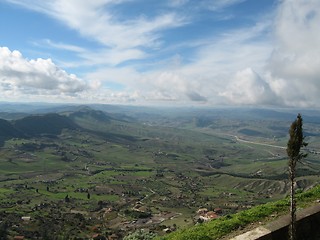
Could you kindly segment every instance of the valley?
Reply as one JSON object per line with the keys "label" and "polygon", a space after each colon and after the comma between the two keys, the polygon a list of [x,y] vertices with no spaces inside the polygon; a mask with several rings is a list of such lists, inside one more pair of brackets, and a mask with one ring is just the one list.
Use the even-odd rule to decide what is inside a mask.
{"label": "valley", "polygon": [[[223,216],[263,203],[283,198],[288,194],[286,143],[288,139],[287,132],[296,115],[295,110],[290,111],[246,109],[159,109],[102,105],[90,106],[62,106],[37,109],[27,112],[0,112],[0,133],[2,145],[0,152],[0,214],[2,219],[0,233],[11,237],[24,235],[26,239],[84,239],[110,237],[120,239],[139,228],[147,229],[161,236],[168,232],[194,225],[201,219]],[[297,187],[302,191],[319,184],[320,156],[320,113],[316,111],[309,111],[304,114],[304,131],[309,145],[306,151],[308,156],[298,169]]]}

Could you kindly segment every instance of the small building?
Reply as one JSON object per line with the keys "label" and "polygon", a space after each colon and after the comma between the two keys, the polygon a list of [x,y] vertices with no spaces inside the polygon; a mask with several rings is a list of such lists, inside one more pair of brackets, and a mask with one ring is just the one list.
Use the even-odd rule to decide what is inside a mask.
{"label": "small building", "polygon": [[24,221],[30,221],[31,219],[31,217],[29,216],[24,216],[20,218]]}
{"label": "small building", "polygon": [[211,220],[219,218],[219,214],[218,216],[214,211],[207,211],[207,212],[200,214],[199,215],[198,222],[204,222],[211,221]]}
{"label": "small building", "polygon": [[210,220],[219,218],[219,214],[218,216],[215,212],[211,211],[209,212],[207,212],[205,216]]}
{"label": "small building", "polygon": [[26,238],[23,236],[16,236],[12,239],[17,240],[24,240]]}
{"label": "small building", "polygon": [[197,214],[202,215],[207,213],[208,211],[208,209],[206,208],[200,208],[199,210],[198,208]]}

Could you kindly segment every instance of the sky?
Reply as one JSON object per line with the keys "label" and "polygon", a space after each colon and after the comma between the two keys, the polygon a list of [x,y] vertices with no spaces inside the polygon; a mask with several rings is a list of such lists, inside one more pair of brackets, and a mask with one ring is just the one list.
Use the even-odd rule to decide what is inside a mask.
{"label": "sky", "polygon": [[30,102],[90,103],[148,105],[191,106],[257,106],[280,107],[320,107],[320,0],[107,0],[0,0],[0,101]]}

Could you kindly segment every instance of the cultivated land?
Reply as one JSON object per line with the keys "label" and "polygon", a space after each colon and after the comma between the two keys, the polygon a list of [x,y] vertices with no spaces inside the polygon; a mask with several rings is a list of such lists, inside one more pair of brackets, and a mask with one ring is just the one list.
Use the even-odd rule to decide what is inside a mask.
{"label": "cultivated land", "polygon": [[[163,230],[172,231],[194,225],[203,213],[197,211],[201,208],[206,208],[208,213],[215,210],[217,216],[225,216],[264,203],[284,198],[288,194],[286,143],[288,138],[287,131],[297,112],[249,109],[157,109],[99,105],[89,107],[69,106],[49,106],[33,107],[19,106],[18,111],[11,111],[15,106],[8,107],[6,112],[0,113],[0,117],[7,119],[0,122],[0,134],[2,138],[2,146],[0,152],[0,197],[1,233],[13,237],[21,234],[27,238],[49,239],[88,238],[100,236],[112,236],[120,238],[140,228],[147,229],[161,235],[165,234]],[[299,166],[297,186],[302,191],[318,184],[320,165],[320,113],[316,111],[301,112],[305,120],[304,127],[309,154],[303,165]]]}

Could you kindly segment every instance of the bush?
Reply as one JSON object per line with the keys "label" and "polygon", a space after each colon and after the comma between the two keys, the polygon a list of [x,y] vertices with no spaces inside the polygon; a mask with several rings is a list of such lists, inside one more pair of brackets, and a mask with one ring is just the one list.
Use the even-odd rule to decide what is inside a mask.
{"label": "bush", "polygon": [[140,229],[136,231],[135,232],[128,235],[123,238],[123,240],[150,240],[155,238],[156,236],[157,235],[151,232],[147,231],[146,231],[142,229]]}

